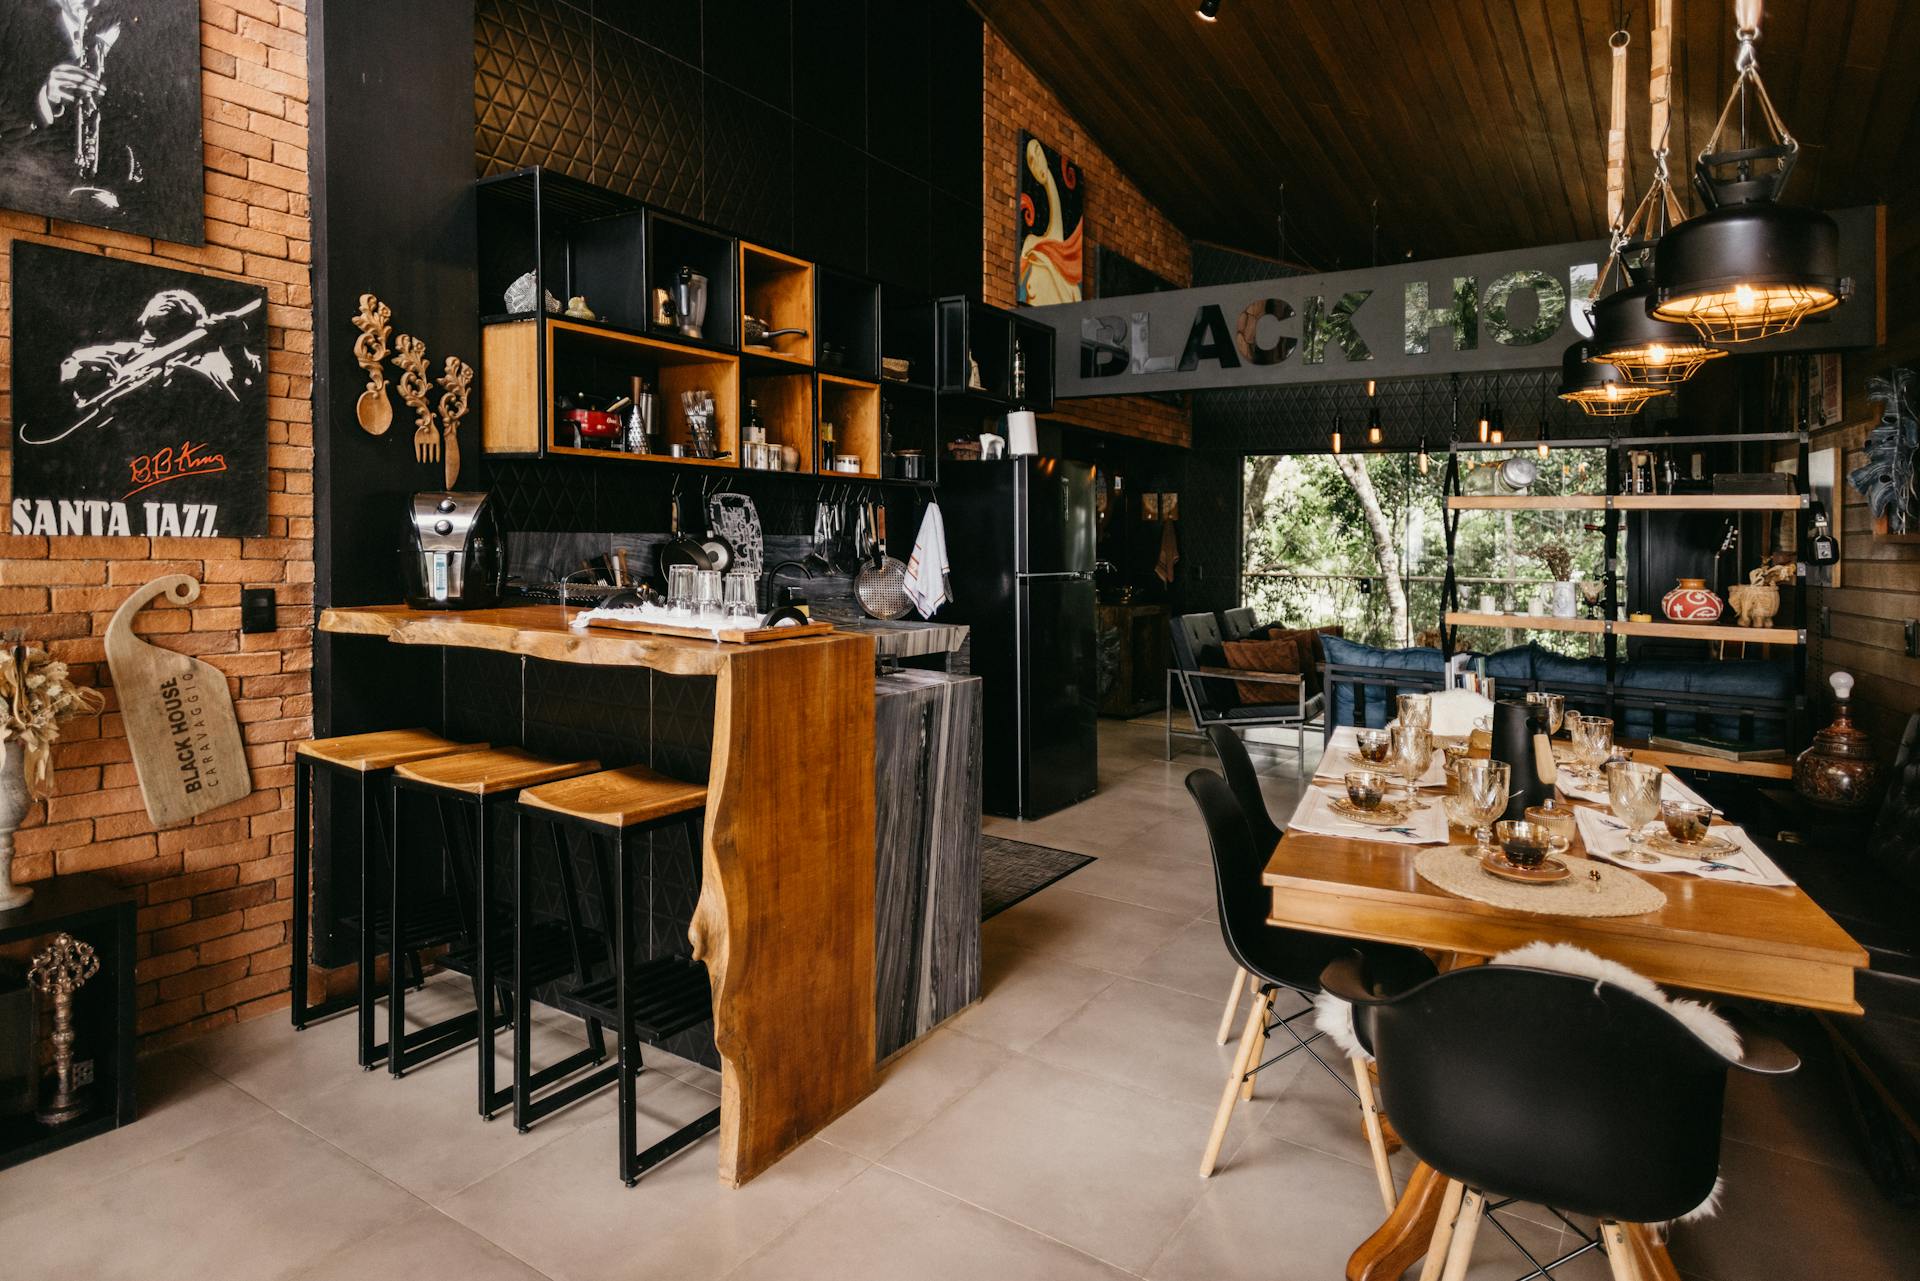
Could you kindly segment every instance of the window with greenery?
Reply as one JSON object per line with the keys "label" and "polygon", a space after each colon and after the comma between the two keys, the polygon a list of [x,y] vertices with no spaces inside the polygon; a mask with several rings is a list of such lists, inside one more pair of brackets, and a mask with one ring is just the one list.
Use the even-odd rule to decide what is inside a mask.
{"label": "window with greenery", "polygon": [[[1347,637],[1378,645],[1437,644],[1446,558],[1443,519],[1444,456],[1435,456],[1429,474],[1421,474],[1414,455],[1393,453],[1248,456],[1244,465],[1242,604],[1254,606],[1261,617],[1298,627],[1342,624]],[[1466,511],[1459,527],[1456,565],[1461,609],[1477,611],[1489,596],[1495,612],[1547,612],[1552,573],[1537,549],[1559,545],[1569,554],[1574,582],[1599,583],[1605,562],[1599,511]],[[1468,493],[1596,494],[1605,492],[1604,450],[1560,449],[1539,460],[1530,449],[1513,453],[1477,452],[1461,455],[1463,489]],[[1462,628],[1457,647],[1487,652],[1531,639],[1570,656],[1599,653],[1599,636],[1514,628]],[[1534,464],[1537,475],[1522,492],[1500,470],[1510,457]]]}

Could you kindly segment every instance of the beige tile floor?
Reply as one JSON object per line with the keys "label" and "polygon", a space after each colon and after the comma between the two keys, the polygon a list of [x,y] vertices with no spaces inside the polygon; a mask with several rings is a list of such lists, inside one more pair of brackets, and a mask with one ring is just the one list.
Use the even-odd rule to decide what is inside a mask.
{"label": "beige tile floor", "polygon": [[[352,1066],[351,1023],[337,1019],[297,1035],[276,1015],[145,1060],[141,1122],[0,1176],[0,1279],[255,1281],[386,1276],[418,1281],[673,1279],[1059,1281],[1333,1278],[1381,1215],[1352,1104],[1322,1072],[1297,1058],[1270,1072],[1235,1118],[1219,1173],[1204,1183],[1194,1173],[1229,1054],[1211,1040],[1231,972],[1214,923],[1206,845],[1180,782],[1207,759],[1192,751],[1164,764],[1157,727],[1103,724],[1100,796],[1067,813],[1029,824],[989,821],[1003,835],[1097,854],[1100,860],[986,925],[984,999],[892,1065],[872,1097],[744,1191],[721,1191],[705,1144],[626,1189],[613,1177],[614,1121],[608,1097],[594,1098],[524,1135],[474,1116],[471,1053],[436,1062],[398,1083]],[[1920,1226],[1882,1199],[1863,1174],[1826,1077],[1812,1070],[1778,1083],[1738,1077],[1730,1090],[1725,1161],[1729,1190],[1720,1219],[1677,1235],[1672,1253],[1689,1276],[1707,1279],[1913,1276],[1920,1256]],[[713,1073],[666,1057],[641,1082],[642,1141],[712,1107]],[[1517,1206],[1509,1227],[1535,1251],[1557,1250],[1565,1234],[1543,1210]],[[1527,1268],[1493,1233],[1482,1233],[1474,1281],[1518,1277]],[[464,1006],[460,982],[443,978],[408,1006],[423,1021]],[[1268,767],[1269,797],[1283,813],[1299,788],[1290,755]],[[540,1028],[546,1050],[564,1050],[578,1029],[556,1015]],[[1599,1281],[1605,1265],[1592,1255],[1564,1271],[1569,1281]]]}

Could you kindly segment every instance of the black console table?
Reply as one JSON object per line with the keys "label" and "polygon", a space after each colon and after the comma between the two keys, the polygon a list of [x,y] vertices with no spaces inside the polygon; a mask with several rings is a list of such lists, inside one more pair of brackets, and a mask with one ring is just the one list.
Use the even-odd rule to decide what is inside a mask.
{"label": "black console table", "polygon": [[34,883],[35,897],[22,908],[0,914],[0,946],[28,941],[37,948],[62,931],[95,948],[100,966],[98,974],[74,995],[77,1062],[93,1064],[92,1105],[80,1116],[55,1126],[42,1125],[32,1114],[0,1117],[0,1170],[134,1121],[136,1116],[135,1041],[135,902],[131,894],[102,877],[77,873]]}

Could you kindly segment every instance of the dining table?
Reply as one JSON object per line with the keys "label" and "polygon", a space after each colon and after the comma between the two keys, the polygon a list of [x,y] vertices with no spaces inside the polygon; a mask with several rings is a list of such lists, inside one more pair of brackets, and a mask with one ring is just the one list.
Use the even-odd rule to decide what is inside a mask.
{"label": "dining table", "polygon": [[[1695,875],[1634,871],[1665,894],[1663,906],[1632,917],[1555,915],[1496,906],[1447,891],[1421,877],[1414,864],[1424,845],[1328,831],[1285,830],[1262,874],[1271,896],[1269,925],[1417,948],[1440,958],[1443,968],[1477,963],[1532,942],[1565,942],[1627,965],[1664,987],[1848,1015],[1862,1013],[1854,995],[1854,973],[1868,964],[1868,954],[1798,886],[1739,883]],[[1446,1194],[1447,1178],[1422,1162],[1415,1166],[1387,1220],[1348,1258],[1348,1281],[1392,1281],[1425,1256]],[[1627,1246],[1638,1275],[1651,1280],[1677,1277],[1663,1242],[1636,1224],[1627,1229]],[[1336,732],[1314,785],[1332,792],[1349,743]],[[1577,829],[1569,854],[1589,854]],[[1427,804],[1440,807],[1439,789],[1426,787]],[[1453,844],[1471,839],[1455,833]]]}

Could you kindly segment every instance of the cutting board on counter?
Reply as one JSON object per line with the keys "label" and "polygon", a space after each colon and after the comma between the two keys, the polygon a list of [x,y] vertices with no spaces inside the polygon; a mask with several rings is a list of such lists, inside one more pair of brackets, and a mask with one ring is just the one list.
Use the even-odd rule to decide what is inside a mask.
{"label": "cutting board on counter", "polygon": [[700,640],[718,640],[724,643],[753,644],[829,634],[835,630],[832,623],[825,621],[775,627],[724,627],[717,629],[684,626],[641,620],[594,619],[587,624],[590,628],[619,630]]}

